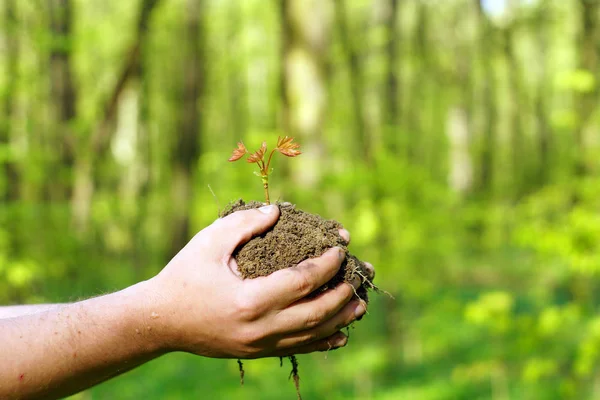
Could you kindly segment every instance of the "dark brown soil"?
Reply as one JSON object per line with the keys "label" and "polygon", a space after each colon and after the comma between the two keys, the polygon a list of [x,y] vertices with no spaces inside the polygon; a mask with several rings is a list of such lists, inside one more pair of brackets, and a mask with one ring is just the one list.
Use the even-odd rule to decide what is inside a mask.
{"label": "dark brown soil", "polygon": [[[265,233],[252,239],[243,246],[236,250],[235,256],[239,270],[243,278],[254,278],[268,275],[278,270],[294,266],[306,259],[320,256],[331,247],[338,246],[346,251],[346,258],[336,276],[312,295],[315,295],[329,288],[335,287],[341,281],[351,282],[354,277],[360,277],[362,284],[357,291],[357,296],[368,302],[367,290],[375,286],[367,279],[368,273],[363,262],[348,251],[347,244],[337,231],[343,226],[336,221],[326,220],[319,216],[296,209],[294,205],[287,203],[277,203],[281,212],[279,219],[273,228]],[[222,218],[236,211],[262,207],[263,203],[252,201],[248,203],[238,200],[230,205],[221,214]]]}

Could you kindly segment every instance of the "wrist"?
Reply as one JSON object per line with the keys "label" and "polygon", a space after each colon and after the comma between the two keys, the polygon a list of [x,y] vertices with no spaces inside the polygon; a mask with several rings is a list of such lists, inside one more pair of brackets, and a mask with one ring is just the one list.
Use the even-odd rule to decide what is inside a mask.
{"label": "wrist", "polygon": [[154,354],[158,355],[163,354],[169,351],[168,340],[169,329],[166,316],[156,291],[153,288],[152,281],[144,281],[127,288],[122,291],[114,294],[118,296],[117,301],[121,308],[123,324],[121,327],[124,335],[132,338],[134,347],[141,353],[149,355]]}
{"label": "wrist", "polygon": [[165,353],[177,351],[192,352],[197,354],[201,344],[206,338],[196,328],[203,325],[203,314],[198,312],[200,305],[197,298],[193,301],[194,293],[186,293],[186,283],[181,284],[175,276],[162,273],[140,284],[147,287],[141,290],[147,293],[144,300],[145,316],[150,319],[151,332],[155,334],[151,339],[157,345],[159,350]]}

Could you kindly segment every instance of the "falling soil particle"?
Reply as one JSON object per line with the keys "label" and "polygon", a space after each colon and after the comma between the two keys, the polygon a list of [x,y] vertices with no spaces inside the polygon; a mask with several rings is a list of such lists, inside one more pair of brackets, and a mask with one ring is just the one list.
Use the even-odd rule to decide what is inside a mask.
{"label": "falling soil particle", "polygon": [[[299,210],[293,205],[289,203],[277,203],[281,211],[279,219],[272,229],[259,236],[255,237],[234,252],[240,274],[244,278],[254,278],[268,275],[278,270],[295,266],[306,259],[318,257],[331,248],[337,246],[343,249],[347,253],[339,271],[330,281],[314,292],[313,296],[333,287],[343,281],[350,282],[356,277],[360,277],[362,284],[355,292],[362,299],[368,302],[367,289],[375,288],[371,281],[367,279],[368,271],[363,262],[349,252],[346,241],[340,236],[339,231],[343,226],[338,222],[333,220],[326,220],[319,216]],[[236,211],[252,209],[260,207],[265,204],[255,201],[246,203],[241,199],[229,205],[221,214],[221,218]]]}

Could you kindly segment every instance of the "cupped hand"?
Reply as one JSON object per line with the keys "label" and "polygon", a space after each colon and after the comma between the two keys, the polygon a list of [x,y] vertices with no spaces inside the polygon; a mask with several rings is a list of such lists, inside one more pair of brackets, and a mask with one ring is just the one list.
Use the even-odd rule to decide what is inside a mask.
{"label": "cupped hand", "polygon": [[[280,216],[277,206],[267,206],[259,209],[240,211],[218,220],[197,234],[150,283],[154,294],[149,300],[148,311],[156,324],[161,345],[165,351],[185,351],[211,357],[236,358],[252,358],[298,354],[328,350],[346,345],[347,338],[340,330],[366,313],[366,304],[353,295],[360,284],[360,279],[351,284],[343,283],[314,297],[306,297],[327,282],[337,273],[346,254],[339,248],[330,249],[320,257],[304,261],[296,266],[278,271],[268,276],[245,280],[239,277],[233,253],[238,246],[270,228]],[[350,233],[341,229],[340,233],[348,242]]]}

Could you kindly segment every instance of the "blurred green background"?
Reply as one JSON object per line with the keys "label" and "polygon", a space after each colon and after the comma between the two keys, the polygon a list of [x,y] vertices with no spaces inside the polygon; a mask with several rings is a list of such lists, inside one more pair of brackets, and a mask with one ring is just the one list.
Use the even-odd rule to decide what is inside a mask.
{"label": "blurred green background", "polygon": [[[212,222],[226,203],[237,198],[262,199],[262,188],[253,166],[226,162],[238,139],[253,147],[265,140],[273,147],[278,135],[294,135],[305,153],[297,159],[276,158],[271,182],[272,198],[294,202],[302,209],[341,221],[353,234],[352,252],[377,266],[377,284],[395,296],[372,295],[370,314],[352,329],[350,345],[341,351],[299,357],[304,399],[600,399],[600,138],[599,134],[600,2],[589,0],[0,0],[0,304],[66,302],[117,290],[155,275],[195,232]],[[275,359],[246,362],[246,385],[240,388],[236,362],[170,354],[72,399],[295,399],[288,368]]]}

